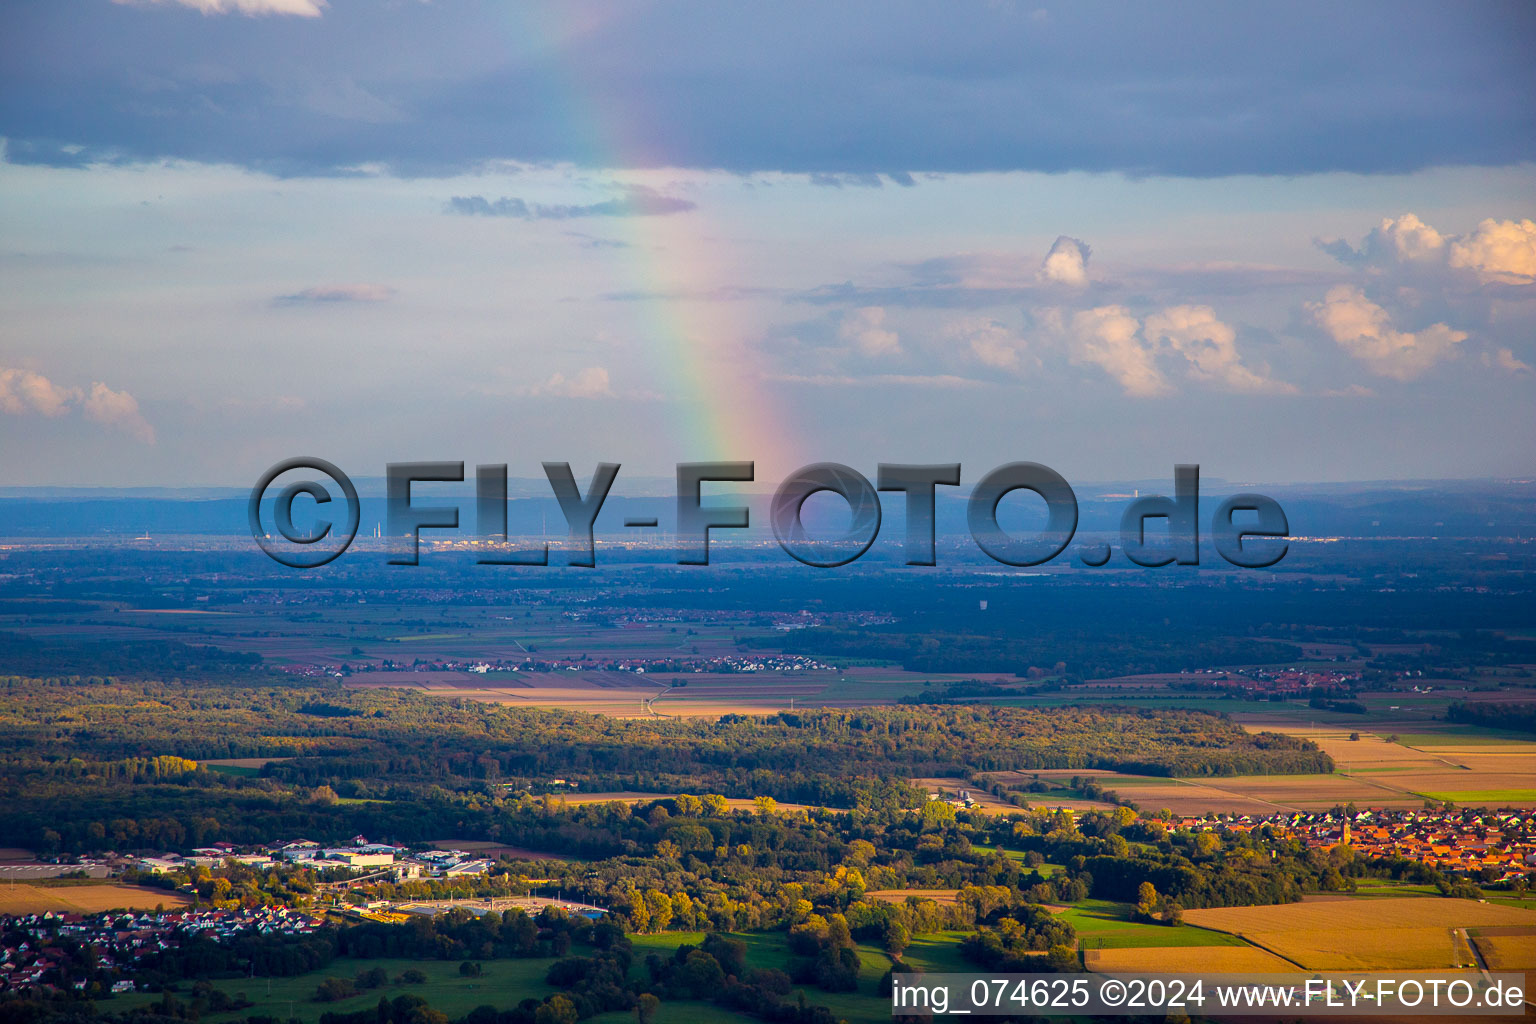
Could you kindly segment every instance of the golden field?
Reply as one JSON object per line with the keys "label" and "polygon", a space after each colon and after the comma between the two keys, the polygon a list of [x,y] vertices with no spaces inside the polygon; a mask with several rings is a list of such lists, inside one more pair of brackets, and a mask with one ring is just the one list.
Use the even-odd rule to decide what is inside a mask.
{"label": "golden field", "polygon": [[1487,926],[1536,925],[1536,911],[1463,900],[1432,898],[1389,898],[1385,899],[1349,899],[1256,907],[1213,908],[1185,912],[1188,923],[1235,934],[1310,970],[1433,969],[1457,967],[1468,962],[1464,944],[1451,930]]}
{"label": "golden field", "polygon": [[1196,973],[1286,973],[1298,971],[1297,966],[1259,948],[1248,946],[1191,946],[1187,947],[1155,947],[1090,950],[1085,953],[1086,966],[1091,970],[1102,972]]}
{"label": "golden field", "polygon": [[958,889],[894,889],[890,890],[872,890],[865,893],[867,897],[890,903],[904,904],[909,896],[945,904],[952,904],[956,902]]}
{"label": "golden field", "polygon": [[1489,929],[1500,934],[1480,934],[1473,937],[1473,941],[1490,970],[1527,971],[1536,970],[1536,928],[1523,934],[1501,934],[1505,929]]}
{"label": "golden field", "polygon": [[54,912],[92,913],[116,909],[135,909],[152,910],[159,906],[169,909],[188,905],[190,901],[180,893],[152,888],[113,884],[49,887],[19,884],[0,886],[0,913],[19,914]]}

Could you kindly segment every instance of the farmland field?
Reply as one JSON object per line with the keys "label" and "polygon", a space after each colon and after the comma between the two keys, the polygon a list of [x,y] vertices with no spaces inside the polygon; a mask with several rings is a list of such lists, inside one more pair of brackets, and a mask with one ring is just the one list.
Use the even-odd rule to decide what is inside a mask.
{"label": "farmland field", "polygon": [[1203,973],[1286,973],[1300,970],[1293,964],[1254,946],[1194,947],[1189,946],[1116,948],[1085,951],[1087,969],[1102,972]]}
{"label": "farmland field", "polygon": [[1375,898],[1366,900],[1344,899],[1258,907],[1218,908],[1186,911],[1186,921],[1237,935],[1309,970],[1399,969],[1404,970],[1449,968],[1467,964],[1466,955],[1452,930],[1485,926],[1536,925],[1536,912],[1472,901],[1431,898]]}
{"label": "farmland field", "polygon": [[[1495,743],[1469,742],[1462,736],[1430,734],[1402,737],[1395,743],[1382,736],[1362,734],[1360,740],[1348,740],[1349,733],[1332,728],[1293,727],[1266,723],[1261,727],[1311,740],[1332,756],[1340,769],[1330,775],[1213,777],[1176,779],[1087,770],[989,773],[988,778],[1017,782],[1033,776],[1063,784],[1066,774],[1090,778],[1144,810],[1167,809],[1180,816],[1217,812],[1268,815],[1280,812],[1323,810],[1352,802],[1361,807],[1418,809],[1426,798],[1452,801],[1460,805],[1536,806],[1536,743],[1501,738]],[[1025,793],[1031,804],[1073,806],[1073,801]],[[972,790],[984,808],[1001,802]],[[952,791],[963,785],[959,780],[934,780]]]}
{"label": "farmland field", "polygon": [[1085,950],[1099,950],[1164,947],[1240,947],[1244,945],[1242,940],[1223,931],[1189,925],[1170,926],[1132,921],[1130,905],[1099,899],[1086,899],[1077,904],[1058,909],[1056,916],[1071,924],[1077,933],[1079,946]]}
{"label": "farmland field", "polygon": [[1511,929],[1493,927],[1473,930],[1472,940],[1490,970],[1514,970],[1525,971],[1536,970],[1536,929],[1522,929],[1520,934],[1508,934]]}
{"label": "farmland field", "polygon": [[949,904],[955,903],[958,890],[954,889],[905,889],[903,890],[872,890],[865,893],[867,897],[891,903],[903,903],[910,897],[929,900],[940,903]]}
{"label": "farmland field", "polygon": [[[242,1021],[248,1016],[270,1016],[279,1020],[297,1019],[303,1024],[315,1024],[325,1012],[347,1013],[375,1007],[381,995],[391,999],[406,993],[424,997],[433,1008],[457,1019],[482,1004],[508,1009],[524,998],[542,998],[556,991],[543,981],[552,959],[502,959],[484,962],[482,978],[461,977],[458,961],[382,959],[339,959],[318,970],[288,978],[240,978],[212,981],[214,986],[232,996],[242,992],[254,1005],[245,1009],[203,1016],[204,1021]],[[380,967],[393,979],[409,968],[422,971],[428,978],[424,984],[392,984],[332,1002],[313,1001],[318,983],[329,977],[350,979],[357,973]],[[151,1004],[160,997],[145,993],[134,993],[102,1002],[103,1007],[119,1012]]]}
{"label": "farmland field", "polygon": [[1485,790],[1424,791],[1424,795],[1440,800],[1453,802],[1458,804],[1503,805],[1527,805],[1536,801],[1536,789],[1495,789]]}
{"label": "farmland field", "polygon": [[0,914],[23,914],[53,912],[91,913],[116,909],[135,909],[152,910],[160,905],[168,909],[188,905],[190,901],[180,893],[154,888],[112,884],[48,887],[19,884],[0,885]]}
{"label": "farmland field", "polygon": [[[616,801],[631,804],[666,799],[679,795],[675,793],[644,793],[628,791],[615,791],[613,792],[582,793],[572,792],[560,794],[554,798],[558,802],[562,802],[572,805],[580,805],[612,802]],[[725,799],[726,805],[733,810],[744,809],[748,810],[755,809],[756,803],[754,799],[732,797]],[[812,809],[812,805],[782,802],[775,802],[775,811],[782,812],[806,811]]]}

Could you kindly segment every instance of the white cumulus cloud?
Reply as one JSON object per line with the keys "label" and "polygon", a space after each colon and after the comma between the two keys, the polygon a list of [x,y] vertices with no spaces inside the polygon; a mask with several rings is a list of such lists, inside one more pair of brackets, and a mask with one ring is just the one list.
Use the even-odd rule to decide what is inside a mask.
{"label": "white cumulus cloud", "polygon": [[1307,308],[1317,325],[1349,354],[1378,375],[1405,381],[1419,376],[1435,364],[1456,354],[1458,346],[1468,335],[1439,322],[1415,333],[1393,329],[1388,312],[1372,301],[1355,285],[1339,285],[1330,290],[1321,303],[1308,303]]}
{"label": "white cumulus cloud", "polygon": [[1532,367],[1514,355],[1513,351],[1508,347],[1498,349],[1493,353],[1484,353],[1482,357],[1484,365],[1511,373],[1528,373],[1532,371]]}
{"label": "white cumulus cloud", "polygon": [[76,387],[57,384],[45,376],[30,370],[0,367],[0,411],[15,416],[39,415],[51,418],[61,417],[79,408],[92,421],[124,432],[147,444],[155,444],[155,430],[140,413],[137,400],[127,391],[114,390],[101,382],[94,382],[87,393]]}
{"label": "white cumulus cloud", "polygon": [[1127,394],[1137,396],[1154,396],[1164,394],[1171,390],[1167,380],[1156,364],[1154,349],[1141,334],[1139,321],[1122,306],[1111,305],[1078,312],[1072,318],[1069,331],[1072,363],[1097,365],[1116,380]]}
{"label": "white cumulus cloud", "polygon": [[1065,335],[1072,364],[1097,366],[1115,380],[1128,396],[1148,397],[1170,394],[1178,381],[1188,381],[1222,390],[1247,393],[1296,394],[1295,386],[1272,378],[1267,367],[1247,365],[1238,353],[1236,329],[1220,320],[1211,307],[1200,305],[1171,306],[1140,319],[1122,305],[1108,305],[1077,312],[1064,324],[1058,310],[1043,310],[1036,321],[1052,333]]}
{"label": "white cumulus cloud", "polygon": [[1087,264],[1092,249],[1088,244],[1078,239],[1063,235],[1056,239],[1041,265],[1038,276],[1041,281],[1078,288],[1088,285]]}
{"label": "white cumulus cloud", "polygon": [[1536,281],[1536,221],[1485,219],[1468,235],[1443,234],[1410,212],[1395,218],[1386,218],[1364,238],[1358,249],[1339,239],[1320,239],[1316,244],[1344,263],[1369,268],[1378,272],[1396,270],[1449,276],[1448,271],[1470,272],[1485,280],[1522,284]]}
{"label": "white cumulus cloud", "polygon": [[1520,282],[1536,279],[1536,223],[1529,219],[1500,221],[1485,219],[1472,234],[1452,242],[1450,246],[1449,263],[1452,267],[1470,269],[1489,276]]}
{"label": "white cumulus cloud", "polygon": [[1144,326],[1145,337],[1154,347],[1163,346],[1185,359],[1189,365],[1189,375],[1196,380],[1216,384],[1233,391],[1246,392],[1295,393],[1293,385],[1271,379],[1266,372],[1259,372],[1244,365],[1237,352],[1235,330],[1218,319],[1210,306],[1183,305],[1169,308],[1147,317]]}
{"label": "white cumulus cloud", "polygon": [[1028,354],[1025,340],[1002,323],[986,317],[964,317],[949,324],[945,330],[948,337],[965,345],[970,355],[984,365],[997,369],[1017,371],[1036,364],[1037,360]]}
{"label": "white cumulus cloud", "polygon": [[59,386],[43,375],[28,370],[0,368],[0,410],[13,415],[23,415],[34,413],[49,417],[63,416],[80,396],[78,389]]}
{"label": "white cumulus cloud", "polygon": [[838,330],[838,337],[866,356],[872,357],[901,354],[901,347],[898,334],[884,326],[886,315],[885,309],[877,306],[868,306],[852,310],[844,315]]}
{"label": "white cumulus cloud", "polygon": [[155,430],[140,413],[137,400],[126,391],[115,390],[100,382],[93,382],[90,391],[84,398],[83,409],[86,416],[94,421],[122,431],[147,444],[155,444]]}

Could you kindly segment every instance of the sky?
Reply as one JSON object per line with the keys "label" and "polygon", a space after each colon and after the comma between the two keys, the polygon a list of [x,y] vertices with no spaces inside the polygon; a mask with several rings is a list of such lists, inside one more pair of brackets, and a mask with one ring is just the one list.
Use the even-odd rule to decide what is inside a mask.
{"label": "sky", "polygon": [[1004,461],[1040,461],[1081,482],[1170,477],[1177,462],[1232,481],[1282,482],[1536,476],[1536,8],[1528,4],[955,4],[505,3],[331,0],[11,0],[0,8],[0,477],[5,486],[247,485],[284,457],[319,455],[362,477],[409,459],[507,463],[513,476],[537,476],[540,461],[622,462],[624,475],[667,476],[678,461],[753,460],[769,484],[808,462],[962,462],[967,483]]}

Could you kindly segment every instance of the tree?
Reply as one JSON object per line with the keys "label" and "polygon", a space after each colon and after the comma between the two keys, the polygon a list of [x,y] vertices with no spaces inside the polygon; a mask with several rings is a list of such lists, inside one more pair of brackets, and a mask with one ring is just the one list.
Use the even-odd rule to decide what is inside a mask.
{"label": "tree", "polygon": [[893,918],[888,920],[885,929],[885,947],[894,959],[900,960],[902,954],[910,941],[910,931],[901,923]]}
{"label": "tree", "polygon": [[645,901],[649,916],[649,924],[651,929],[655,931],[664,931],[673,918],[673,907],[671,899],[666,894],[653,890],[645,893]]}
{"label": "tree", "polygon": [[1152,883],[1144,880],[1139,886],[1136,908],[1138,915],[1144,918],[1150,918],[1154,915],[1159,899],[1158,893]]}
{"label": "tree", "polygon": [[1047,962],[1054,971],[1065,971],[1070,970],[1077,966],[1077,953],[1072,947],[1065,944],[1056,944],[1051,946],[1047,952]]}
{"label": "tree", "polygon": [[650,922],[650,915],[644,894],[638,891],[630,891],[628,898],[627,913],[634,931],[643,932],[647,930]]}
{"label": "tree", "polygon": [[579,1015],[575,1005],[570,998],[562,994],[557,994],[552,996],[534,1012],[534,1024],[577,1024]]}
{"label": "tree", "polygon": [[352,980],[334,977],[327,977],[317,987],[314,999],[320,1002],[331,1002],[349,998],[357,994],[357,990]]}
{"label": "tree", "polygon": [[637,1024],[651,1024],[660,1006],[660,999],[650,992],[640,994],[636,999],[635,1008]]}

